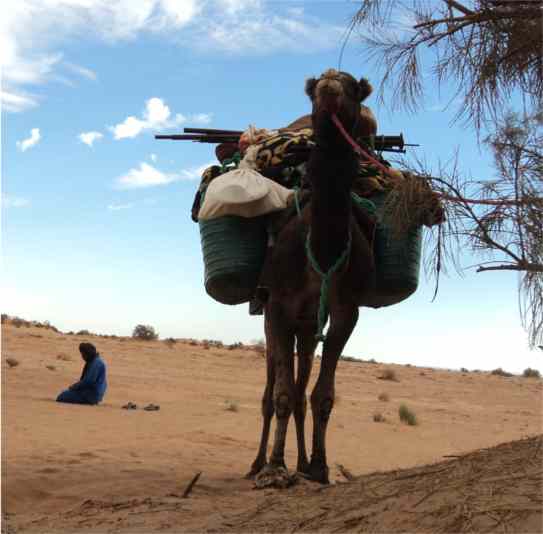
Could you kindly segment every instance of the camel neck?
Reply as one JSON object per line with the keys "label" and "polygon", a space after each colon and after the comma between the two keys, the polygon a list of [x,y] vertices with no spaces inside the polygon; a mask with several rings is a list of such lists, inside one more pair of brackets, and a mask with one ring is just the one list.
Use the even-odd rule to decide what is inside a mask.
{"label": "camel neck", "polygon": [[341,255],[347,245],[349,237],[351,213],[351,200],[350,196],[352,180],[356,174],[357,162],[355,154],[351,151],[330,151],[317,146],[312,152],[308,164],[308,171],[310,175],[313,189],[311,207],[311,245],[314,255],[322,270],[327,271]]}

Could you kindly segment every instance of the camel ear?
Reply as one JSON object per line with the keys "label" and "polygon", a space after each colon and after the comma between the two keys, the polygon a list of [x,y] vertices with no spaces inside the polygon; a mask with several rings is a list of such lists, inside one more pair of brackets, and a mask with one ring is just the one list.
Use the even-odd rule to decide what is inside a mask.
{"label": "camel ear", "polygon": [[310,78],[306,80],[305,89],[306,94],[311,98],[309,99],[313,99],[314,95],[314,91],[318,81],[317,80],[316,78]]}
{"label": "camel ear", "polygon": [[369,82],[366,78],[361,78],[358,84],[359,86],[359,91],[360,99],[361,103],[363,101],[372,93],[373,89],[372,85]]}

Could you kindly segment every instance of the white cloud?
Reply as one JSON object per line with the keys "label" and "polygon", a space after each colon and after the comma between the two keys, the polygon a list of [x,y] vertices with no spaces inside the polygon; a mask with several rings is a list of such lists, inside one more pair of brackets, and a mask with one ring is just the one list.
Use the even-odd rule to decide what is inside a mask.
{"label": "white cloud", "polygon": [[97,81],[97,76],[96,72],[88,68],[77,65],[69,62],[65,62],[64,65],[65,67],[76,74],[93,81]]}
{"label": "white cloud", "polygon": [[168,184],[181,178],[177,175],[173,174],[167,174],[163,173],[154,167],[144,162],[141,162],[139,168],[130,169],[125,175],[118,178],[116,182],[116,188],[121,189],[130,189],[151,187],[155,186]]}
{"label": "white cloud", "polygon": [[116,211],[130,209],[134,207],[134,204],[130,203],[125,203],[127,204],[112,204],[108,205],[108,210],[112,211]]}
{"label": "white cloud", "polygon": [[35,97],[30,96],[22,94],[16,94],[5,91],[0,92],[2,108],[9,112],[22,112],[37,106],[38,103]]}
{"label": "white cloud", "polygon": [[171,128],[178,126],[183,123],[190,122],[194,124],[209,124],[212,119],[212,114],[206,113],[202,113],[186,116],[182,114],[178,113],[172,118],[172,113],[169,107],[165,104],[163,100],[157,97],[153,97],[147,100],[141,119],[134,116],[129,116],[122,122],[109,128],[113,133],[115,140],[130,138],[134,138],[145,130],[154,130]]}
{"label": "white cloud", "polygon": [[41,137],[39,128],[32,128],[31,131],[30,137],[21,141],[17,141],[16,144],[20,151],[24,152],[28,149],[36,145],[40,141]]}
{"label": "white cloud", "polygon": [[[42,85],[54,81],[68,83],[69,79],[60,76],[56,71],[63,69],[71,74],[92,80],[96,79],[96,73],[86,67],[77,65],[68,60],[66,51],[62,51],[67,43],[86,38],[112,44],[133,39],[144,33],[159,34],[163,37],[170,38],[179,45],[217,53],[242,54],[267,54],[283,51],[304,53],[337,47],[345,27],[329,24],[324,20],[309,16],[302,9],[291,9],[278,3],[268,4],[262,0],[216,0],[212,2],[201,0],[41,0],[18,0],[9,3],[9,8],[4,9],[0,18],[0,61],[3,73],[3,99],[6,111],[24,111],[31,105],[13,105],[14,97],[28,98],[28,86]],[[5,95],[11,95],[11,106]]]}
{"label": "white cloud", "polygon": [[88,132],[83,132],[78,135],[79,140],[90,147],[92,147],[94,142],[102,138],[103,138],[103,134],[99,132],[95,131],[92,131]]}
{"label": "white cloud", "polygon": [[178,174],[168,173],[164,173],[148,163],[141,162],[138,167],[130,170],[125,174],[116,179],[114,186],[117,189],[135,189],[152,187],[162,185],[166,185],[177,181],[186,180],[196,180],[200,178],[204,170],[211,165],[217,164],[214,162],[210,162],[203,165],[196,166],[181,170]]}
{"label": "white cloud", "polygon": [[3,208],[19,208],[26,207],[30,205],[29,199],[22,197],[16,197],[5,195],[3,195],[1,199],[1,204]]}

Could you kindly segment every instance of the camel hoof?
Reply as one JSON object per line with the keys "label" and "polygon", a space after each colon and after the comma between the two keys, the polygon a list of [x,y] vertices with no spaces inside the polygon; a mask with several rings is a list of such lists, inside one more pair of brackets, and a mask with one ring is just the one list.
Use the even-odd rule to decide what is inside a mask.
{"label": "camel hoof", "polygon": [[320,463],[314,463],[312,462],[309,466],[309,468],[306,472],[306,476],[311,480],[323,484],[329,484],[329,471],[328,467],[324,464]]}
{"label": "camel hoof", "polygon": [[251,466],[250,471],[243,477],[246,479],[250,480],[254,480],[254,479],[258,474],[266,465],[266,460],[261,461],[257,460],[255,460]]}
{"label": "camel hoof", "polygon": [[258,474],[255,479],[255,489],[274,488],[285,489],[295,484],[298,480],[295,473],[291,475],[289,473],[285,466],[275,466],[268,463]]}

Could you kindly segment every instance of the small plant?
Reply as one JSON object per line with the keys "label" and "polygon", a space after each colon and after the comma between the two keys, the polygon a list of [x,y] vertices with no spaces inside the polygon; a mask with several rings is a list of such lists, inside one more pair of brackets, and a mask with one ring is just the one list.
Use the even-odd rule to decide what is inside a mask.
{"label": "small plant", "polygon": [[379,379],[384,380],[394,381],[398,382],[399,381],[394,370],[392,369],[385,369],[382,374],[382,375],[378,377]]}
{"label": "small plant", "polygon": [[20,362],[14,358],[6,358],[6,362],[10,368],[12,368],[18,366]]}
{"label": "small plant", "polygon": [[411,426],[414,426],[418,424],[417,418],[415,413],[408,408],[405,404],[401,404],[399,408],[399,417],[401,421]]}
{"label": "small plant", "polygon": [[86,336],[93,335],[88,330],[84,329],[77,332],[76,335],[81,336]]}
{"label": "small plant", "polygon": [[467,368],[463,367],[459,370],[463,373],[469,373],[469,370]]}
{"label": "small plant", "polygon": [[226,411],[237,412],[239,411],[239,404],[235,401],[231,401],[227,400],[226,402],[225,400],[225,409]]}
{"label": "small plant", "polygon": [[379,393],[378,400],[379,400],[383,402],[388,402],[390,399],[389,395],[385,392],[384,392],[380,394]]}
{"label": "small plant", "polygon": [[148,341],[152,341],[158,339],[158,334],[152,326],[148,325],[138,324],[134,329],[132,334],[132,338],[139,340]]}
{"label": "small plant", "polygon": [[523,373],[523,376],[527,378],[541,378],[541,374],[540,374],[539,370],[528,368],[526,368]]}
{"label": "small plant", "polygon": [[171,337],[165,339],[164,342],[170,349],[174,349],[173,348],[176,343],[176,339]]}
{"label": "small plant", "polygon": [[46,365],[46,368],[51,371],[56,371],[56,367],[53,365]]}
{"label": "small plant", "polygon": [[378,412],[373,414],[373,421],[378,423],[382,423],[386,421],[385,417],[380,413]]}
{"label": "small plant", "polygon": [[510,377],[514,376],[513,374],[505,371],[501,368],[498,368],[491,371],[492,376],[493,375],[495,375],[505,377]]}
{"label": "small plant", "polygon": [[72,357],[64,353],[59,353],[57,356],[57,360],[66,361],[71,361],[73,360]]}
{"label": "small plant", "polygon": [[377,364],[378,362],[373,358],[371,358],[371,359],[367,361],[367,363],[372,364]]}

